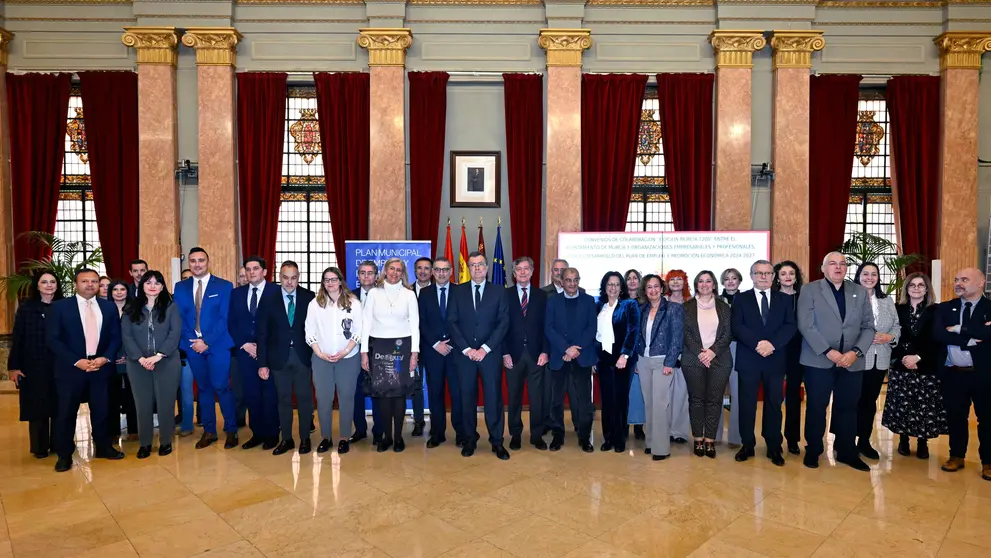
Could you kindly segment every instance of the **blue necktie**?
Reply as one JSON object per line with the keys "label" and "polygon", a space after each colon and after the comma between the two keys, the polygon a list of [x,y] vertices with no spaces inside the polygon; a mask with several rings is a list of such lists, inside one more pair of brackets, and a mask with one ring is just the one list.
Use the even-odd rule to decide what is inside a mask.
{"label": "blue necktie", "polygon": [[446,321],[447,306],[446,287],[441,287],[440,292],[440,311],[442,316]]}
{"label": "blue necktie", "polygon": [[255,316],[257,310],[258,300],[257,291],[257,287],[252,287],[252,295],[251,299],[249,303],[249,311],[252,316]]}
{"label": "blue necktie", "polygon": [[480,285],[475,285],[475,295],[474,299],[475,303],[475,309],[477,310],[481,303],[481,298]]}
{"label": "blue necktie", "polygon": [[767,322],[769,311],[769,303],[766,291],[761,291],[761,308],[760,306],[762,320],[765,326]]}

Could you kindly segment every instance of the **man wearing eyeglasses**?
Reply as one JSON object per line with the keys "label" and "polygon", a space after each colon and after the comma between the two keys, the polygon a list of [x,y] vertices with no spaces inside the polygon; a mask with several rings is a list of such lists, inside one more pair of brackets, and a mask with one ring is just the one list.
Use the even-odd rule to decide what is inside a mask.
{"label": "man wearing eyeglasses", "polygon": [[742,462],[755,455],[755,427],[758,393],[762,384],[764,396],[762,427],[762,436],[766,443],[768,459],[776,466],[784,466],[782,447],[782,413],[783,387],[785,368],[786,346],[797,330],[791,295],[771,290],[774,274],[773,265],[768,260],[757,260],[751,267],[750,274],[755,288],[736,295],[732,308],[732,334],[737,343],[736,368],[739,374],[739,416],[742,447],[734,459]]}

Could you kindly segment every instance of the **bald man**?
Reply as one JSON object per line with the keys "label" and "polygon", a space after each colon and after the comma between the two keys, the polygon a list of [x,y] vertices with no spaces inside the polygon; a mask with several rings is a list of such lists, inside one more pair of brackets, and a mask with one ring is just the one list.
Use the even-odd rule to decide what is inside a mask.
{"label": "bald man", "polygon": [[949,459],[941,466],[944,471],[955,472],[963,468],[968,447],[970,407],[972,403],[978,420],[977,429],[983,479],[991,481],[991,342],[991,303],[983,297],[986,276],[978,269],[967,268],[958,272],[954,279],[954,292],[957,298],[937,305],[932,334],[942,350],[937,357],[940,368],[940,378],[949,431]]}

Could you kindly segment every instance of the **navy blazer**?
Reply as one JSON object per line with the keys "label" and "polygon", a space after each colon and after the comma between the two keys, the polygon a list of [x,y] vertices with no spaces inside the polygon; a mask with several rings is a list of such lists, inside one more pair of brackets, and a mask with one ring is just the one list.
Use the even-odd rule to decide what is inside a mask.
{"label": "navy blazer", "polygon": [[565,304],[568,299],[564,296],[551,296],[547,303],[545,326],[545,332],[550,346],[549,363],[550,370],[560,370],[564,364],[563,358],[567,349],[573,345],[581,348],[578,365],[584,367],[590,367],[596,364],[598,359],[598,349],[595,339],[597,327],[596,305],[593,298],[586,294],[578,294],[575,316],[570,321]]}
{"label": "navy blazer", "polygon": [[252,285],[248,284],[233,289],[230,298],[228,316],[228,327],[235,349],[240,349],[245,343],[257,343],[257,329],[256,325],[262,302],[269,298],[277,298],[277,302],[281,303],[281,286],[266,280],[263,290],[259,294],[258,309],[253,317],[248,309],[248,301],[251,294]]}
{"label": "navy blazer", "polygon": [[[449,339],[448,329],[446,320],[441,314],[438,297],[438,288],[434,283],[421,290],[418,300],[419,321],[421,345],[421,354],[432,348],[436,343]],[[449,282],[446,286],[448,312],[450,310],[453,292],[457,286]]]}
{"label": "navy blazer", "polygon": [[448,301],[447,316],[447,328],[455,350],[460,353],[469,348],[478,349],[485,345],[498,356],[508,328],[508,312],[502,287],[486,281],[479,309],[474,308],[474,294],[473,283],[469,281],[456,287]]}
{"label": "navy blazer", "polygon": [[[51,305],[49,314],[45,321],[47,345],[55,357],[55,376],[66,376],[84,372],[75,367],[75,363],[87,357],[85,335],[78,306],[77,296],[72,296],[55,302]],[[108,362],[101,370],[113,370],[121,345],[120,315],[116,306],[113,302],[94,297],[103,318],[97,350],[97,355],[106,358]]]}
{"label": "navy blazer", "polygon": [[[622,355],[626,355],[629,363],[637,350],[640,325],[640,309],[635,299],[626,299],[618,301],[618,306],[612,314],[612,325],[614,337],[614,341],[611,354],[603,351],[602,358],[608,358],[613,364]],[[600,313],[606,299],[600,298],[596,306],[596,316]]]}
{"label": "navy blazer", "polygon": [[[754,289],[735,294],[732,306],[732,336],[737,341],[736,362],[735,368],[742,371],[757,372],[779,367],[783,373],[786,362],[788,344],[797,332],[797,323],[794,311],[794,301],[792,296],[781,292],[768,289],[769,303],[769,312],[766,325],[759,310],[759,293]],[[765,358],[755,351],[757,344],[763,340],[768,341],[774,348],[774,352]]]}
{"label": "navy blazer", "polygon": [[538,360],[540,354],[550,352],[545,332],[546,306],[548,298],[547,293],[539,288],[533,288],[532,283],[527,290],[528,301],[527,315],[523,317],[519,291],[516,285],[506,288],[504,293],[508,309],[509,325],[501,353],[510,356],[514,362],[518,362],[523,357],[524,345],[534,361]]}
{"label": "navy blazer", "polygon": [[312,349],[305,339],[305,325],[309,304],[316,297],[312,291],[299,287],[294,291],[295,301],[294,322],[290,326],[281,286],[276,285],[275,296],[268,296],[266,287],[266,296],[261,297],[256,315],[257,349],[257,358],[258,366],[272,368],[277,370],[285,368],[289,360],[291,347],[295,349],[300,360],[306,366],[311,365]]}
{"label": "navy blazer", "polygon": [[[970,322],[962,325],[960,333],[951,333],[945,328],[960,324],[962,301],[958,298],[941,303],[936,308],[932,329],[934,338],[940,346],[937,352],[937,366],[940,371],[945,367],[948,353],[947,346],[955,346],[970,351],[974,366],[983,373],[987,372],[991,366],[991,327],[984,324],[991,321],[991,302],[982,296],[972,308]],[[968,346],[970,339],[981,340],[974,346]]]}
{"label": "navy blazer", "polygon": [[[649,335],[649,342],[646,329],[650,313],[650,303],[648,302],[640,306],[640,318],[639,335],[640,341],[636,349],[638,353],[664,355],[664,366],[675,367],[681,354],[684,340],[684,308],[682,304],[672,303],[662,297],[655,315],[653,327]],[[648,353],[644,348],[651,348]]]}
{"label": "navy blazer", "polygon": [[[200,319],[202,341],[212,350],[230,350],[234,345],[228,330],[228,315],[230,308],[230,298],[233,287],[232,283],[212,274],[203,295]],[[182,336],[179,348],[191,353],[192,340],[196,340],[195,324],[196,320],[194,276],[178,283],[175,288],[174,300],[181,312],[182,326]]]}

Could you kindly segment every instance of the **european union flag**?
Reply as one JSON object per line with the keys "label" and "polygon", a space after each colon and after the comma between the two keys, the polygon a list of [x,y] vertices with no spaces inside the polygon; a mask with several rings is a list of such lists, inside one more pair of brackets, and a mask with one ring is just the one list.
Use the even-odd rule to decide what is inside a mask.
{"label": "european union flag", "polygon": [[492,280],[494,284],[501,285],[505,285],[506,281],[504,262],[504,256],[501,238],[501,225],[497,229],[497,234],[495,250],[492,264],[493,268]]}

